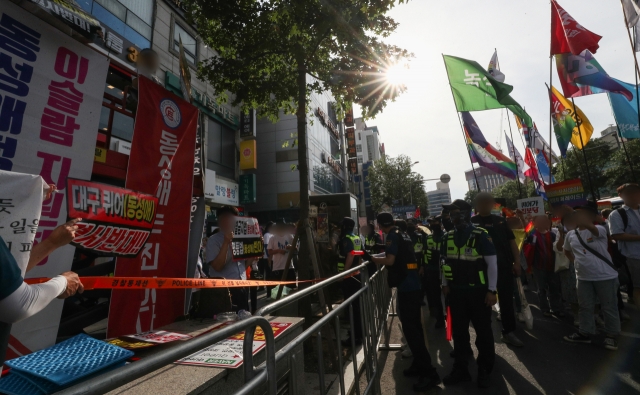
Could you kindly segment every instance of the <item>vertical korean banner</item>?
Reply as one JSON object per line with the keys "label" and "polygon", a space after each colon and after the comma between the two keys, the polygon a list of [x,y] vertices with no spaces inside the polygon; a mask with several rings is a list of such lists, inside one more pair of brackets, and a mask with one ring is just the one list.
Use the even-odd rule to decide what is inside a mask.
{"label": "vertical korean banner", "polygon": [[[187,272],[194,164],[198,112],[197,108],[144,77],[139,78],[139,101],[125,187],[156,196],[159,200],[155,223],[151,235],[137,258],[118,258],[116,266],[115,276],[138,277],[185,277]],[[184,313],[185,290],[141,290],[113,290],[111,299],[108,328],[109,337],[145,332],[172,322]]]}
{"label": "vertical korean banner", "polygon": [[[42,176],[47,183],[55,183],[60,190],[43,203],[38,229],[25,231],[35,231],[35,243],[45,239],[57,226],[66,222],[66,177],[90,179],[91,174],[103,93],[109,60],[10,2],[3,1],[0,10],[0,61],[2,68],[0,75],[0,169]],[[54,344],[56,338],[63,304],[63,300],[55,300],[41,312],[13,326],[7,360]],[[71,269],[74,247],[67,246],[57,250],[28,273],[26,277],[52,277]]]}

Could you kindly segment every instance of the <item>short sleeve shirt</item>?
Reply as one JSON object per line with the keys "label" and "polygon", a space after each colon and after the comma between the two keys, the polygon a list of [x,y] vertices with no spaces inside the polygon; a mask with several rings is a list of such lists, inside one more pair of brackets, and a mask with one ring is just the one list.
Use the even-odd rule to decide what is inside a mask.
{"label": "short sleeve shirt", "polygon": [[574,263],[578,280],[591,281],[602,281],[617,278],[618,274],[616,270],[583,247],[575,233],[579,232],[582,239],[589,247],[611,261],[611,258],[608,252],[608,241],[606,231],[604,227],[600,225],[596,225],[598,232],[597,236],[593,235],[588,229],[582,230],[577,229],[569,232],[566,236],[563,248],[568,251],[572,251],[575,257]]}
{"label": "short sleeve shirt", "polygon": [[[624,233],[636,235],[640,234],[640,211],[632,209],[625,205],[623,208],[626,211],[628,220],[628,225],[625,229],[622,217],[617,210],[613,211],[608,218],[610,231],[612,235],[620,234]],[[616,241],[620,247],[620,252],[626,257],[634,259],[640,259],[640,241]]]}
{"label": "short sleeve shirt", "polygon": [[221,231],[209,237],[207,244],[206,259],[208,271],[210,277],[222,277],[226,279],[241,280],[246,280],[245,261],[234,261],[231,247],[229,244],[224,265],[221,271],[216,271],[209,263],[213,261],[219,254],[223,245],[224,239],[224,235]]}
{"label": "short sleeve shirt", "polygon": [[0,239],[0,300],[4,299],[20,287],[23,282],[23,278],[19,267],[15,259],[10,252],[10,251],[1,236]]}

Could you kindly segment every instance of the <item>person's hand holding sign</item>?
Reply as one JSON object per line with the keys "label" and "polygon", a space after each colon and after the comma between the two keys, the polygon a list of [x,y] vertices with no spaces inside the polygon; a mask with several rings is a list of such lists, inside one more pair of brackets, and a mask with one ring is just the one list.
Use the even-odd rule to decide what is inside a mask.
{"label": "person's hand holding sign", "polygon": [[27,272],[51,254],[55,250],[68,244],[75,238],[78,228],[77,224],[82,218],[75,218],[54,229],[50,236],[39,243],[33,245],[29,258],[27,269]]}

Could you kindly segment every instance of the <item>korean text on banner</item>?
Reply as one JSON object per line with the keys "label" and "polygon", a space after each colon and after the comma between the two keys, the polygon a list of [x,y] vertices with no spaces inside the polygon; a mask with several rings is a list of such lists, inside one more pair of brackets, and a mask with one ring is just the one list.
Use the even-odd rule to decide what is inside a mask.
{"label": "korean text on banner", "polygon": [[257,219],[249,217],[235,217],[234,236],[232,242],[232,248],[234,260],[240,260],[257,257],[262,257],[264,253],[264,245],[259,224]]}
{"label": "korean text on banner", "polygon": [[[198,111],[195,107],[144,77],[139,78],[139,101],[125,187],[156,196],[158,200],[156,219],[150,236],[139,255],[134,258],[118,258],[116,266],[116,276],[144,277],[184,277],[187,272],[187,266],[195,147]],[[153,290],[125,291],[113,290],[109,315],[118,319],[109,319],[108,336],[112,337],[149,331],[172,322],[184,313],[185,292],[181,290],[164,290],[158,293]]]}
{"label": "korean text on banner", "polygon": [[533,217],[541,215],[545,215],[544,203],[544,199],[541,197],[532,197],[534,198],[517,199],[517,205],[518,209],[522,211],[525,218],[527,222],[531,221]]}
{"label": "korean text on banner", "polygon": [[554,206],[567,205],[573,207],[587,204],[587,200],[583,185],[580,179],[573,179],[545,186],[550,205]]}
{"label": "korean text on banner", "polygon": [[114,186],[69,178],[67,182],[68,200],[68,214],[70,218],[82,218],[83,220],[77,223],[78,230],[72,244],[78,248],[89,251],[94,254],[106,256],[135,257],[141,250],[150,235],[153,225],[158,204],[157,197]]}
{"label": "korean text on banner", "polygon": [[[2,114],[0,124],[0,139],[2,146],[0,153],[0,169],[42,176],[45,182],[57,184],[59,191],[43,203],[35,241],[42,241],[58,226],[67,221],[65,206],[67,177],[90,179],[102,100],[108,67],[108,59],[10,2],[4,1],[0,10],[0,56],[5,66],[0,83]],[[55,344],[63,302],[57,299],[40,313],[13,325],[10,351],[7,359]],[[74,246],[66,246],[59,249],[29,272],[29,277],[53,277],[71,268]]]}

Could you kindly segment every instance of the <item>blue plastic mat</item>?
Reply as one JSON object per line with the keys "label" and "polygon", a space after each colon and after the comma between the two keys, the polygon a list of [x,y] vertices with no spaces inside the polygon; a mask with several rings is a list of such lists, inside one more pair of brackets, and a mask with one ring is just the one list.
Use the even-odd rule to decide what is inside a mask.
{"label": "blue plastic mat", "polygon": [[60,386],[64,386],[101,370],[125,361],[135,354],[130,351],[95,339],[85,334],[81,334],[48,348],[5,362],[6,365],[18,371],[41,378]]}
{"label": "blue plastic mat", "polygon": [[36,386],[21,376],[11,373],[6,376],[0,379],[0,393],[11,395],[44,395],[45,393]]}

